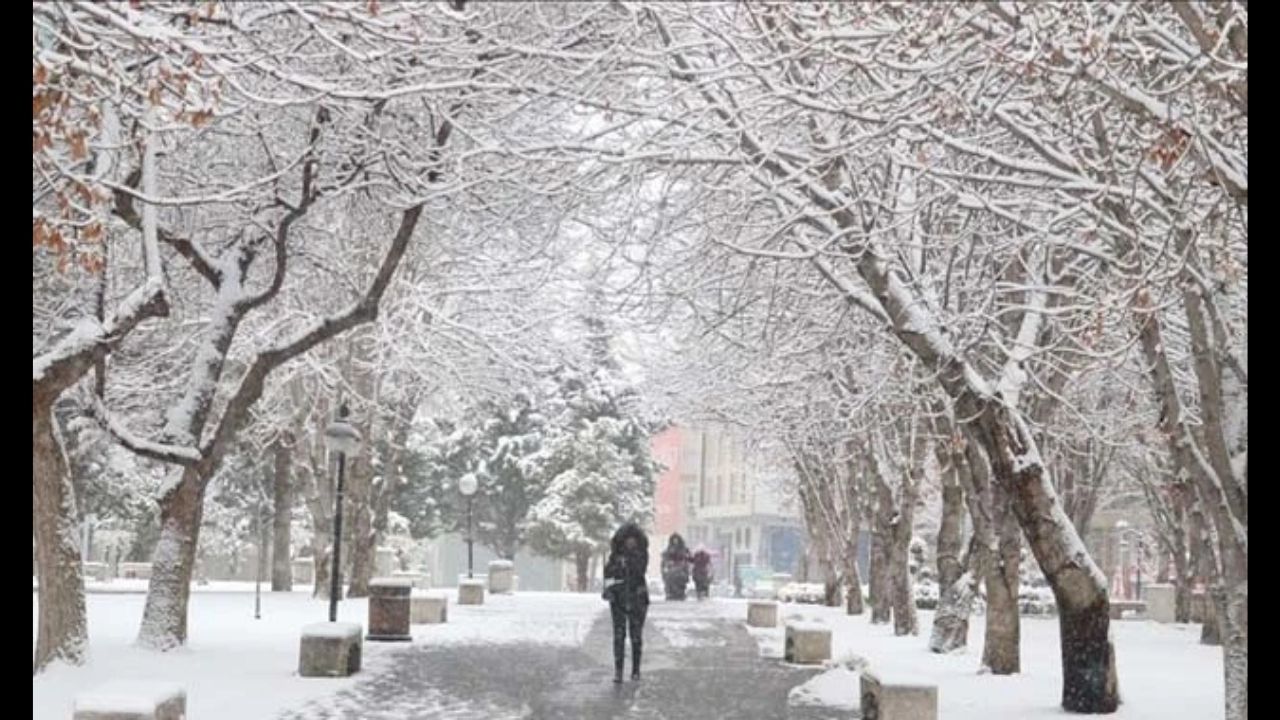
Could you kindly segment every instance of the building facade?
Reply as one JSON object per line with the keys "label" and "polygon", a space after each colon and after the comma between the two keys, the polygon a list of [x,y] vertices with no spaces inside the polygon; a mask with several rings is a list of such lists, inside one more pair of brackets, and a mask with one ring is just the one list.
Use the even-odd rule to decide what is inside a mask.
{"label": "building facade", "polygon": [[675,426],[652,438],[653,456],[666,467],[658,478],[655,491],[655,539],[663,548],[671,534],[680,532],[691,548],[703,547],[712,555],[714,576],[723,586],[732,584],[734,576],[743,576],[743,583],[751,583],[755,577],[780,573],[798,573],[805,547],[804,529],[800,514],[782,491],[785,478],[762,462],[757,454],[751,452],[744,438],[722,426],[695,427]]}

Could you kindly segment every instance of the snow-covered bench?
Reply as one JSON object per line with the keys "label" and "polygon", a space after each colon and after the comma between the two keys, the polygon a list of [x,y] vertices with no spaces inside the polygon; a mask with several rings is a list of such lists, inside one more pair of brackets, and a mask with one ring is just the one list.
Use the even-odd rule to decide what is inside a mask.
{"label": "snow-covered bench", "polygon": [[447,622],[447,596],[442,593],[417,592],[411,596],[411,624],[431,624]]}
{"label": "snow-covered bench", "polygon": [[186,713],[186,696],[182,687],[172,683],[145,681],[112,681],[76,697],[74,703],[73,720],[184,720]]}
{"label": "snow-covered bench", "polygon": [[786,627],[785,635],[784,658],[786,662],[798,664],[820,664],[831,659],[832,634],[829,628],[820,624],[810,623],[789,623]]}
{"label": "snow-covered bench", "polygon": [[458,588],[458,605],[482,605],[484,602],[485,584],[483,580],[478,579],[460,580]]}
{"label": "snow-covered bench", "polygon": [[861,674],[861,720],[937,720],[937,686],[913,679],[896,677],[887,678],[873,672],[864,670]]}
{"label": "snow-covered bench", "polygon": [[303,677],[346,677],[359,671],[361,666],[362,634],[361,624],[329,622],[308,625],[303,628],[300,648],[299,675]]}
{"label": "snow-covered bench", "polygon": [[747,625],[753,627],[763,627],[772,628],[778,625],[778,605],[776,601],[766,600],[752,600],[748,602],[747,615]]}

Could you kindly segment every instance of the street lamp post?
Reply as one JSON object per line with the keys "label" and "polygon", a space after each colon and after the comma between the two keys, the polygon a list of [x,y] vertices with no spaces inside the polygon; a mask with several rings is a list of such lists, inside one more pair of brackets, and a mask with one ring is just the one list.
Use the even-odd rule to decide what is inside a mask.
{"label": "street lamp post", "polygon": [[359,452],[361,440],[360,433],[346,421],[349,411],[345,403],[340,407],[338,419],[328,425],[325,431],[325,442],[328,449],[338,454],[338,472],[335,496],[334,543],[329,604],[329,622],[336,622],[338,601],[341,590],[340,565],[340,548],[342,537],[342,511],[345,463],[346,456]]}
{"label": "street lamp post", "polygon": [[468,473],[459,480],[459,491],[467,500],[467,527],[466,540],[468,551],[468,579],[473,579],[473,497],[478,488],[478,483],[474,474]]}

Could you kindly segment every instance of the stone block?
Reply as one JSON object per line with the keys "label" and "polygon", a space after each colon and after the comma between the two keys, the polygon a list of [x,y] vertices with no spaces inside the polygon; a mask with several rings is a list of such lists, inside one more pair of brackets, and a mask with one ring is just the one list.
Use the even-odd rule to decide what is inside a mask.
{"label": "stone block", "polygon": [[434,624],[447,622],[447,596],[442,593],[424,593],[412,594],[410,599],[411,615],[411,624]]}
{"label": "stone block", "polygon": [[147,681],[122,681],[109,682],[77,696],[74,701],[73,720],[185,720],[186,710],[186,694],[181,686],[171,683]]}
{"label": "stone block", "polygon": [[938,715],[937,686],[932,684],[895,679],[885,679],[874,673],[864,671],[861,675],[861,720],[937,720]]}
{"label": "stone block", "polygon": [[391,574],[391,577],[399,579],[408,579],[411,583],[413,588],[423,590],[430,589],[430,575],[427,573],[412,571],[396,571]]}
{"label": "stone block", "polygon": [[410,580],[399,578],[376,578],[369,583],[368,618],[368,632],[367,639],[373,641],[410,641],[411,598],[412,584]]}
{"label": "stone block", "polygon": [[120,562],[119,567],[120,577],[126,579],[142,579],[149,580],[151,577],[152,564],[148,562]]}
{"label": "stone block", "polygon": [[514,564],[508,560],[494,560],[488,564],[488,589],[491,594],[504,594],[514,592]]}
{"label": "stone block", "polygon": [[458,588],[458,605],[482,605],[484,602],[485,586],[484,581],[476,579],[460,581]]}
{"label": "stone block", "polygon": [[1162,623],[1172,623],[1176,621],[1176,608],[1175,587],[1170,584],[1151,584],[1143,587],[1143,593],[1147,606],[1147,612],[1149,619]]}
{"label": "stone block", "polygon": [[346,677],[359,671],[361,666],[362,628],[358,623],[340,623],[334,622],[313,624],[303,627],[300,649],[299,675],[303,677]]}
{"label": "stone block", "polygon": [[798,664],[820,664],[831,659],[831,630],[825,626],[807,623],[793,623],[786,626],[785,637],[784,658],[786,662]]}
{"label": "stone block", "polygon": [[778,602],[768,600],[753,600],[748,602],[747,625],[753,627],[773,628],[778,625]]}
{"label": "stone block", "polygon": [[398,568],[395,551],[391,548],[385,547],[378,547],[375,551],[375,571],[378,576],[383,577],[390,577],[393,571]]}
{"label": "stone block", "polygon": [[300,559],[293,560],[291,564],[291,578],[293,583],[300,585],[306,585],[314,583],[314,573],[315,567],[313,558]]}

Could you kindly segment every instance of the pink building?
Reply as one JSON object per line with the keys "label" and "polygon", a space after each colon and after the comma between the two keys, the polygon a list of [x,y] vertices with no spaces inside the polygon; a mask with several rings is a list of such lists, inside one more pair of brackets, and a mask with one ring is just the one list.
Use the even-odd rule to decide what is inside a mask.
{"label": "pink building", "polygon": [[680,479],[681,433],[679,428],[673,426],[652,437],[651,442],[651,452],[654,459],[664,467],[655,484],[654,529],[654,536],[663,540],[672,533],[684,531],[685,525]]}

